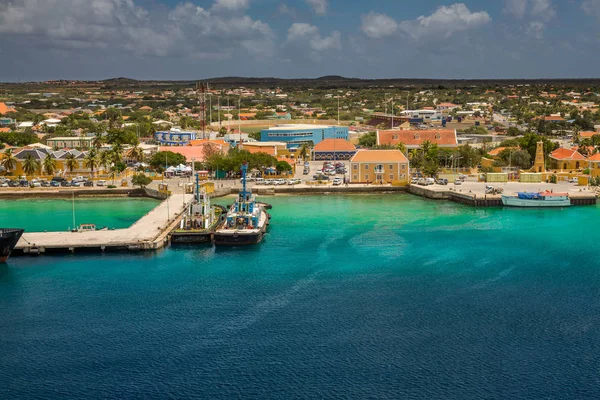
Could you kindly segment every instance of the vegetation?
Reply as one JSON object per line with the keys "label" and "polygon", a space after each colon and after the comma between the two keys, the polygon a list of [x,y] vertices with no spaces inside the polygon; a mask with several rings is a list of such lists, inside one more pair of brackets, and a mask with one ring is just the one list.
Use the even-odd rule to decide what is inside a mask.
{"label": "vegetation", "polygon": [[12,149],[8,149],[4,154],[4,158],[1,161],[1,165],[9,172],[13,171],[16,167],[17,163],[17,159],[14,157]]}
{"label": "vegetation", "polygon": [[56,170],[56,160],[49,154],[43,159],[42,163],[42,167],[46,174],[49,175],[53,175]]}
{"label": "vegetation", "polygon": [[32,176],[33,175],[38,171],[40,170],[40,161],[36,159],[30,154],[28,154],[23,161],[23,165],[22,165],[24,173],[28,176]]}
{"label": "vegetation", "polygon": [[162,172],[165,169],[170,166],[176,166],[186,163],[186,159],[183,155],[169,151],[161,151],[156,153],[148,160],[148,164],[154,169]]}
{"label": "vegetation", "polygon": [[376,132],[369,132],[360,137],[358,143],[360,147],[368,148],[372,148],[376,146],[377,144]]}
{"label": "vegetation", "polygon": [[145,187],[152,182],[151,178],[143,174],[137,174],[133,176],[132,180],[132,184],[135,186]]}

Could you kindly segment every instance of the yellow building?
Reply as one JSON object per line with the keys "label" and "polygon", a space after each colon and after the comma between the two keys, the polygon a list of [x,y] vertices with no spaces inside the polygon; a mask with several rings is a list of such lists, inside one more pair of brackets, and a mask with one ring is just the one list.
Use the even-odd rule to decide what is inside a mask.
{"label": "yellow building", "polygon": [[[39,166],[38,170],[34,174],[34,176],[45,176],[48,174],[44,171],[43,162],[48,155],[55,160],[55,170],[53,175],[61,176],[65,175],[72,176],[80,175],[87,176],[91,176],[91,170],[85,166],[84,160],[86,153],[76,150],[64,150],[54,151],[42,148],[33,148],[25,147],[20,149],[16,149],[13,153],[16,163],[16,167],[7,172],[7,175],[14,176],[25,176],[23,165],[25,160],[29,155],[38,162]],[[75,158],[76,164],[71,172],[67,166],[67,158],[72,154]],[[106,174],[104,167],[97,165],[94,170],[94,176]],[[0,164],[5,157],[5,154],[0,154]]]}
{"label": "yellow building", "polygon": [[589,168],[591,176],[596,177],[600,176],[600,153],[596,153],[586,159],[587,163],[587,167]]}
{"label": "yellow building", "polygon": [[55,149],[60,149],[64,148],[73,149],[90,149],[93,138],[89,137],[54,137],[56,138],[47,139],[47,145]]}
{"label": "yellow building", "polygon": [[558,148],[550,154],[550,158],[556,162],[557,169],[563,171],[576,171],[587,167],[587,163],[585,157],[575,149]]}
{"label": "yellow building", "polygon": [[350,161],[350,183],[380,183],[407,184],[409,179],[409,161],[400,150],[359,150]]}

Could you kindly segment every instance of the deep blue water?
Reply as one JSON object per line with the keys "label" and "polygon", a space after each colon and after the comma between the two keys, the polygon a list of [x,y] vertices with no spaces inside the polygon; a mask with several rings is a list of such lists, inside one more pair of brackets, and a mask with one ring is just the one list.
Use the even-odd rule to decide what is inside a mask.
{"label": "deep blue water", "polygon": [[0,269],[0,399],[54,398],[200,398],[205,399],[258,398],[517,399],[591,399],[600,397],[600,262],[594,233],[600,210],[596,207],[575,207],[564,210],[478,210],[444,202],[428,202],[409,196],[360,196],[352,197],[279,197],[268,200],[274,205],[272,227],[266,240],[255,248],[226,250],[177,248],[154,254],[114,254],[13,259]]}

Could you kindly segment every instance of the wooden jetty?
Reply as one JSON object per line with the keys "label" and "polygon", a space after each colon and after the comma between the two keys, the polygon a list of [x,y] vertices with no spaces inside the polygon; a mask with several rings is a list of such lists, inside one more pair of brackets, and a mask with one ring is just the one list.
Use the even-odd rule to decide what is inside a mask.
{"label": "wooden jetty", "polygon": [[127,229],[85,232],[25,232],[13,250],[13,255],[31,254],[32,255],[48,253],[128,250],[132,251],[161,249],[168,243],[167,235],[179,222],[183,212],[187,209],[187,205],[194,199],[192,194],[174,194],[160,204]]}

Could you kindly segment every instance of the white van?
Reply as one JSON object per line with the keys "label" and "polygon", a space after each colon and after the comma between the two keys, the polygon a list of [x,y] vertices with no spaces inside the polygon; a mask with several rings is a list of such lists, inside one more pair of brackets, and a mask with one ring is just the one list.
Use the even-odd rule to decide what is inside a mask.
{"label": "white van", "polygon": [[425,181],[426,185],[434,185],[435,183],[435,182],[434,178],[426,178]]}
{"label": "white van", "polygon": [[106,181],[104,180],[99,180],[96,182],[96,186],[104,186],[106,185]]}
{"label": "white van", "polygon": [[255,181],[257,185],[259,185],[264,184],[264,180],[265,182],[264,178],[260,177],[257,177]]}

